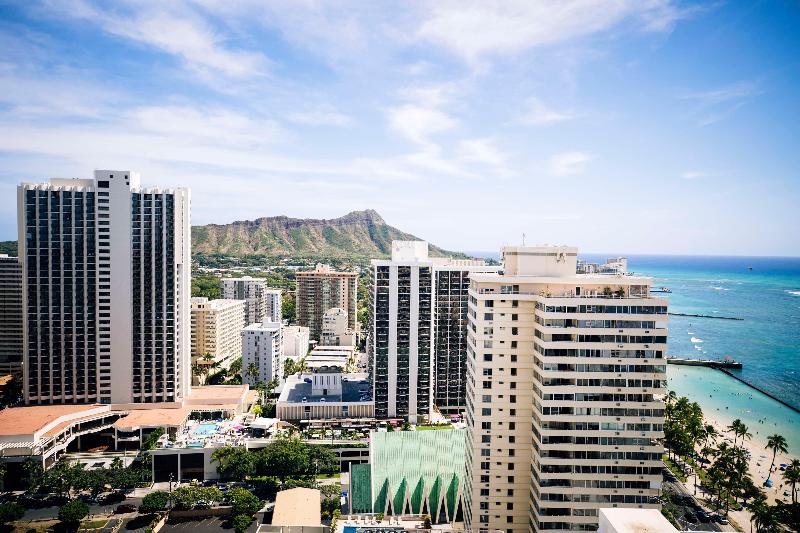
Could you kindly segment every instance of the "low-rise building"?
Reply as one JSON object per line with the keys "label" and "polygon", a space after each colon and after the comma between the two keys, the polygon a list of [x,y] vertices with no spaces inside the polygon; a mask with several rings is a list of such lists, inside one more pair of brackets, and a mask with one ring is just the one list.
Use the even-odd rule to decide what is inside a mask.
{"label": "low-rise building", "polygon": [[260,323],[249,325],[241,331],[243,348],[242,363],[242,382],[254,386],[259,382],[266,383],[276,378],[280,384],[283,380],[283,355],[282,324],[278,322],[271,322],[266,320]]}
{"label": "low-rise building", "polygon": [[271,524],[259,524],[257,533],[324,533],[328,529],[321,524],[321,490],[299,487],[278,492],[276,498]]}
{"label": "low-rise building", "polygon": [[374,404],[370,392],[370,386],[367,374],[361,373],[344,374],[341,367],[332,364],[318,366],[307,373],[291,376],[287,379],[277,403],[277,416],[282,420],[297,421],[325,419],[370,418],[374,417]]}
{"label": "low-rise building", "polygon": [[351,346],[355,345],[356,337],[354,330],[350,328],[349,324],[347,311],[341,308],[332,308],[325,312],[323,319],[321,339],[321,345],[332,346]]}
{"label": "low-rise building", "polygon": [[290,326],[284,326],[283,331],[283,357],[295,360],[305,357],[308,353],[310,344],[310,331],[308,327],[294,325]]}

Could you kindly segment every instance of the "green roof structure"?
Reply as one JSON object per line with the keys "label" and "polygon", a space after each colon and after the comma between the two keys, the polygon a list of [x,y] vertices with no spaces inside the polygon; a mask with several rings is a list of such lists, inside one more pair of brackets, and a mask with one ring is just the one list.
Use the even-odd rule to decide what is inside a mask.
{"label": "green roof structure", "polygon": [[451,429],[450,430],[422,431],[373,432],[370,437],[370,463],[366,465],[352,465],[351,470],[351,513],[383,513],[387,515],[430,515],[434,523],[455,522],[462,507],[463,484],[465,464],[466,429]]}

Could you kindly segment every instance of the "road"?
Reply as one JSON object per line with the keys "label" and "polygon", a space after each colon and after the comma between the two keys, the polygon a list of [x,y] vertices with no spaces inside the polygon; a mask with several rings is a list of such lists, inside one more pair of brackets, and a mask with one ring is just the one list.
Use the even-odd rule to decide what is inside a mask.
{"label": "road", "polygon": [[[41,520],[56,519],[58,514],[59,507],[53,506],[34,509],[27,509],[25,514],[22,520]],[[111,515],[119,504],[133,504],[139,506],[143,498],[137,497],[132,498],[128,498],[121,502],[110,505],[96,505],[90,506],[90,515]]]}
{"label": "road", "polygon": [[[703,522],[693,523],[689,522],[684,518],[687,511],[694,510],[689,504],[681,504],[679,505],[683,512],[676,518],[683,531],[736,531],[731,525],[722,525],[711,522],[709,523],[701,523]],[[663,491],[686,496],[692,496],[700,505],[700,503],[688,489],[681,482],[675,482],[663,481]]]}

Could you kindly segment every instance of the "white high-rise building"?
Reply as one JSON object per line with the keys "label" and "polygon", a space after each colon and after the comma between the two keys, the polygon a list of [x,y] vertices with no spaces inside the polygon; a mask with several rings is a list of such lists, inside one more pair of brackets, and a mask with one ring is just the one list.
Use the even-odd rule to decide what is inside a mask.
{"label": "white high-rise building", "polygon": [[502,274],[472,274],[469,294],[467,353],[467,422],[468,430],[465,522],[468,530],[559,531],[597,530],[599,509],[608,507],[658,508],[661,483],[664,406],[657,396],[665,394],[667,342],[667,300],[650,296],[651,278],[614,274],[576,274],[576,247],[504,247]]}
{"label": "white high-rise building", "polygon": [[245,319],[247,324],[257,323],[266,320],[277,322],[281,322],[281,290],[267,287],[267,279],[251,277],[242,277],[238,278],[222,278],[221,283],[222,298],[229,299],[246,300],[246,315]]}
{"label": "white high-rise building", "polygon": [[205,355],[211,356],[211,363],[216,363],[223,368],[228,368],[232,361],[242,356],[242,330],[245,326],[245,300],[221,299],[210,300],[204,297],[193,297],[191,301],[192,355],[195,360],[206,363]]}
{"label": "white high-rise building", "polygon": [[301,359],[308,354],[310,343],[310,331],[308,327],[292,325],[293,326],[284,326],[283,331],[283,356],[294,360]]}
{"label": "white high-rise building", "polygon": [[282,324],[278,322],[265,322],[249,325],[241,331],[242,341],[242,382],[254,386],[260,381],[266,383],[275,378],[281,383],[283,382],[282,353],[283,342],[282,337]]}
{"label": "white high-rise building", "polygon": [[178,404],[188,395],[190,384],[190,193],[188,189],[141,188],[138,174],[116,170],[97,170],[93,179],[53,179],[46,183],[22,183],[18,188],[19,255],[23,265],[24,365],[24,399],[31,404],[67,403]]}
{"label": "white high-rise building", "polygon": [[434,328],[433,263],[428,257],[428,243],[421,241],[393,241],[391,260],[371,260],[370,281],[370,319],[367,350],[377,418],[403,417],[415,423],[429,416],[433,401],[433,334]]}
{"label": "white high-rise building", "polygon": [[355,332],[349,327],[348,314],[343,308],[331,308],[323,315],[323,321],[321,339],[321,345],[334,346],[351,346],[355,345]]}

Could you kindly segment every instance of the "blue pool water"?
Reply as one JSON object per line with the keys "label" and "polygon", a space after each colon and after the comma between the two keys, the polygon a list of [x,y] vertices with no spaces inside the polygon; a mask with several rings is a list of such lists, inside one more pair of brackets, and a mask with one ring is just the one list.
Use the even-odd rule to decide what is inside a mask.
{"label": "blue pool water", "polygon": [[214,423],[202,423],[195,427],[191,434],[201,436],[207,436],[211,435],[215,433],[217,429],[217,425]]}

